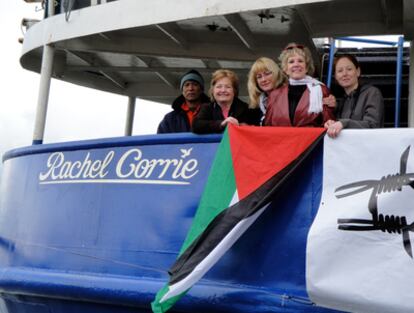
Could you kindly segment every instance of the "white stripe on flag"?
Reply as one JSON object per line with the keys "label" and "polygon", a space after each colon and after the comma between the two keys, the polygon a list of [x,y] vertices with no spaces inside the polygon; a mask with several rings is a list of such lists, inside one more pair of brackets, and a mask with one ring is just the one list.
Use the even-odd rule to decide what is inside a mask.
{"label": "white stripe on flag", "polygon": [[229,205],[227,206],[229,207],[233,205],[239,201],[239,198],[237,188],[231,200]]}
{"label": "white stripe on flag", "polygon": [[199,280],[203,277],[205,273],[209,270],[240,237],[254,222],[262,213],[266,209],[269,204],[267,204],[253,215],[240,221],[229,233],[227,236],[222,239],[222,240],[203,261],[198,264],[190,274],[184,279],[173,285],[169,286],[169,291],[161,298],[160,303],[170,298],[178,295],[185,291],[195,284]]}

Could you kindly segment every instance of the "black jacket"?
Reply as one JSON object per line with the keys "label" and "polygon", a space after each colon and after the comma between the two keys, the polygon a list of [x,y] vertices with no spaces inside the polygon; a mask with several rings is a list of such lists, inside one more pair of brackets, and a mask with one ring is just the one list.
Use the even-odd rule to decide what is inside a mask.
{"label": "black jacket", "polygon": [[[199,134],[218,133],[222,133],[226,127],[222,127],[221,124],[224,119],[221,108],[216,102],[211,102],[213,103],[205,104],[201,107],[200,111],[193,121],[193,132]],[[229,112],[229,115],[237,119],[239,123],[245,123],[251,125],[259,125],[260,121],[261,113],[260,109],[249,109],[248,104],[244,102],[237,98],[236,97],[231,105]]]}
{"label": "black jacket", "polygon": [[[157,134],[164,133],[187,132],[191,132],[191,128],[186,112],[182,110],[181,106],[185,102],[185,98],[182,94],[181,96],[177,97],[172,104],[173,111],[166,114],[163,119],[160,123],[157,130]],[[203,93],[201,96],[201,103],[209,103],[209,98]]]}

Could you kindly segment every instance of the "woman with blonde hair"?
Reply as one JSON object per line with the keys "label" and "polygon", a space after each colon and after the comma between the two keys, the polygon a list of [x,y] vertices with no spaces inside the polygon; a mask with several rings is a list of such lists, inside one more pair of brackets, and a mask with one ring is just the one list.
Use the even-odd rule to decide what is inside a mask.
{"label": "woman with blonde hair", "polygon": [[242,101],[238,98],[239,88],[239,80],[236,74],[232,71],[223,69],[219,69],[212,74],[210,89],[210,93],[211,103],[202,106],[198,114],[193,122],[193,132],[201,134],[212,133],[220,133],[224,131],[225,127],[229,124],[240,125],[252,123],[252,118],[248,108],[248,104]]}
{"label": "woman with blonde hair", "polygon": [[308,48],[298,44],[290,43],[282,52],[279,58],[281,63],[281,67],[289,79],[287,84],[279,88],[275,89],[269,94],[267,111],[264,121],[264,125],[269,126],[289,126],[312,127],[323,127],[325,122],[334,118],[334,109],[336,102],[334,97],[329,95],[329,90],[324,84],[310,76],[314,71],[314,67],[311,53]]}
{"label": "woman with blonde hair", "polygon": [[255,61],[251,68],[249,72],[248,79],[248,90],[250,102],[248,106],[252,109],[260,108],[262,113],[261,124],[262,124],[264,117],[266,113],[267,105],[267,101],[269,93],[274,89],[278,88],[283,85],[286,81],[285,77],[279,66],[271,59],[266,57],[261,57]]}

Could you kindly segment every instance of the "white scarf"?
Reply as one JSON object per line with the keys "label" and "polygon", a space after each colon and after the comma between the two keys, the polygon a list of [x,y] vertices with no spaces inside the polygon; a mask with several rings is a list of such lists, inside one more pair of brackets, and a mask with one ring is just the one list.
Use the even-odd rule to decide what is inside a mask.
{"label": "white scarf", "polygon": [[267,108],[267,102],[268,98],[266,94],[267,93],[262,92],[260,95],[259,100],[259,106],[262,112],[262,116],[260,121],[260,125],[263,126],[263,123],[265,116]]}
{"label": "white scarf", "polygon": [[322,112],[323,108],[323,104],[322,101],[323,95],[321,86],[323,83],[309,76],[307,76],[303,79],[299,80],[289,79],[289,84],[292,85],[306,85],[310,92],[310,97],[308,113],[318,113]]}

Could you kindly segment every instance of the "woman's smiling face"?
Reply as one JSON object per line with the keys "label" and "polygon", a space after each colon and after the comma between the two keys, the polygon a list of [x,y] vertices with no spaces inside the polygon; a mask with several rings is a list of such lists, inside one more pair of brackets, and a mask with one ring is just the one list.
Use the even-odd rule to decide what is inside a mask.
{"label": "woman's smiling face", "polygon": [[225,103],[226,104],[231,104],[233,101],[235,94],[235,93],[231,80],[227,77],[223,77],[217,81],[213,88],[213,96],[216,102],[219,104]]}
{"label": "woman's smiling face", "polygon": [[300,55],[296,54],[295,54],[288,58],[286,68],[284,69],[286,73],[291,79],[298,80],[305,78],[305,77],[307,73],[307,66],[304,57]]}

